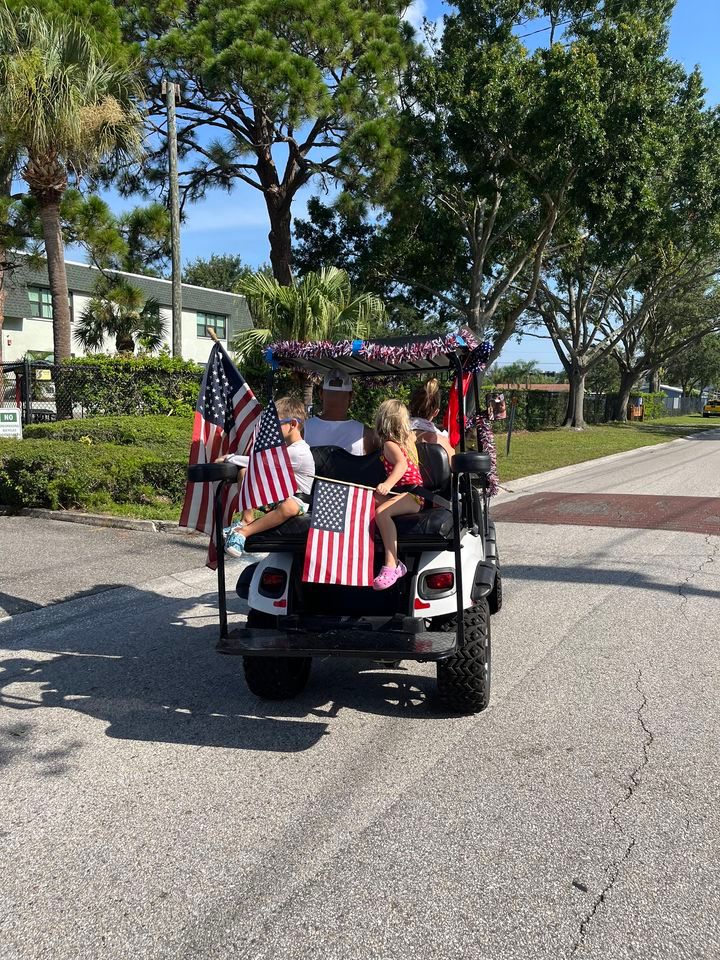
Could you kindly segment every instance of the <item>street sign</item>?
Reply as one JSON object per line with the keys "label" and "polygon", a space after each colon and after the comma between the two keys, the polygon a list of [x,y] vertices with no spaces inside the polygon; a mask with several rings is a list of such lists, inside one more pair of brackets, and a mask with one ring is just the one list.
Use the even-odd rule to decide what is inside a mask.
{"label": "street sign", "polygon": [[21,409],[17,408],[12,408],[0,409],[0,439],[15,438],[22,439],[22,430]]}

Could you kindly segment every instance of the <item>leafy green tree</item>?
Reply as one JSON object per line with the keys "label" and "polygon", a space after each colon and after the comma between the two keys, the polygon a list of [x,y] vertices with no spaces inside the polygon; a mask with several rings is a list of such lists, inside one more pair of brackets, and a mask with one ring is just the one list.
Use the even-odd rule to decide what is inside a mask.
{"label": "leafy green tree", "polygon": [[[720,232],[720,128],[717,112],[706,109],[701,78],[696,71],[686,78],[676,65],[661,56],[668,35],[664,28],[657,30],[655,56],[646,67],[655,78],[647,90],[652,106],[641,134],[633,144],[641,163],[622,167],[628,179],[609,181],[601,198],[591,197],[577,226],[565,232],[561,249],[548,260],[540,279],[534,309],[541,315],[571,385],[565,426],[583,427],[583,403],[586,377],[614,351],[620,364],[623,356],[638,360],[637,348],[664,301],[679,298],[704,285],[716,268],[716,251]],[[623,418],[629,391],[640,374],[630,364],[621,378],[617,414]],[[630,353],[623,354],[623,342],[630,347]]]}
{"label": "leafy green tree", "polygon": [[7,135],[8,146],[22,157],[21,173],[37,206],[46,251],[53,306],[53,337],[56,362],[71,356],[71,322],[61,223],[60,206],[71,176],[82,177],[105,160],[139,152],[142,120],[135,103],[140,91],[131,68],[104,60],[92,40],[76,23],[59,24],[44,18],[38,10],[24,8],[15,16],[4,6],[0,8],[0,125]]}
{"label": "leafy green tree", "polygon": [[[637,322],[629,325],[612,353],[620,374],[614,418],[621,421],[626,419],[629,400],[633,389],[642,377],[655,373],[662,368],[676,372],[685,371],[683,356],[695,361],[706,354],[694,351],[695,346],[706,340],[712,345],[712,335],[720,330],[720,291],[715,283],[708,286],[707,276],[699,276],[696,286],[661,300],[653,310],[638,312]],[[698,370],[701,380],[705,375],[702,365],[698,362]]]}
{"label": "leafy green tree", "polygon": [[[184,168],[181,177],[184,199],[198,199],[210,187],[230,188],[241,182],[259,191],[265,200],[270,226],[270,258],[275,278],[288,286],[292,277],[291,207],[298,191],[315,177],[354,182],[380,170],[390,176],[395,155],[390,117],[396,101],[397,77],[408,56],[410,31],[400,18],[406,5],[402,0],[247,0],[229,5],[225,0],[172,0],[158,5],[141,0],[115,0],[125,20],[127,37],[139,43],[144,55],[152,115],[165,116],[161,79],[169,74],[181,84],[181,104],[178,110],[178,133]],[[145,166],[138,181],[128,180],[129,189],[145,180],[165,182],[165,144],[161,144],[155,174]]]}
{"label": "leafy green tree", "polygon": [[[535,300],[545,260],[554,246],[562,245],[593,206],[614,211],[617,221],[646,181],[649,156],[663,144],[658,134],[675,91],[677,69],[665,59],[664,0],[644,4],[587,2],[510,3],[505,0],[459,0],[432,55],[414,67],[404,88],[400,142],[406,154],[396,186],[387,198],[388,220],[373,247],[379,270],[447,317],[467,325],[480,336],[494,335],[496,357]],[[518,34],[533,32],[529,19],[551,14],[555,25],[544,34],[549,42],[531,52]]]}
{"label": "leafy green tree", "polygon": [[720,388],[720,335],[712,334],[704,337],[681,352],[666,366],[665,371],[668,380],[681,386],[684,396],[689,396],[693,390],[701,390],[709,386],[716,391]]}
{"label": "leafy green tree", "polygon": [[620,385],[620,375],[617,363],[612,356],[606,356],[595,365],[588,374],[586,383],[588,391],[595,394],[610,395],[618,393]]}
{"label": "leafy green tree", "polygon": [[[334,340],[366,337],[385,321],[385,309],[381,300],[373,294],[353,292],[347,273],[334,267],[327,267],[316,273],[312,272],[286,286],[274,278],[262,273],[251,274],[239,282],[238,291],[246,296],[251,313],[257,325],[253,330],[239,332],[232,346],[240,360],[246,359],[253,351],[273,340]],[[312,402],[312,385],[304,379],[306,405]]]}
{"label": "leafy green tree", "polygon": [[[243,262],[240,256],[231,254],[212,254],[209,258],[197,257],[186,264],[183,273],[183,282],[203,287],[230,292],[237,292],[239,282],[255,271]],[[272,273],[268,267],[263,267],[259,272],[266,274]]]}
{"label": "leafy green tree", "polygon": [[537,360],[518,360],[506,365],[493,367],[493,376],[494,382],[528,386],[533,383],[551,382],[539,372]]}
{"label": "leafy green tree", "polygon": [[63,233],[66,242],[83,247],[91,263],[103,271],[120,271],[156,276],[162,275],[170,257],[170,220],[168,210],[159,203],[151,203],[116,215],[105,200],[94,194],[86,196],[76,189],[67,189],[60,208]]}
{"label": "leafy green tree", "polygon": [[75,339],[86,351],[100,351],[108,337],[114,337],[116,353],[134,353],[137,345],[149,353],[160,349],[166,334],[166,324],[162,317],[158,302],[154,299],[145,297],[142,291],[122,276],[100,277],[92,297],[83,311],[76,326]]}
{"label": "leafy green tree", "polygon": [[387,317],[385,334],[389,336],[438,334],[448,330],[448,320],[425,303],[418,303],[409,290],[391,281],[378,267],[380,259],[375,252],[380,229],[378,221],[369,217],[367,206],[346,193],[341,195],[334,204],[325,204],[317,197],[309,198],[307,219],[295,219],[294,228],[296,241],[294,263],[300,275],[326,267],[335,266],[347,272],[352,284],[360,289],[374,291],[385,303]]}

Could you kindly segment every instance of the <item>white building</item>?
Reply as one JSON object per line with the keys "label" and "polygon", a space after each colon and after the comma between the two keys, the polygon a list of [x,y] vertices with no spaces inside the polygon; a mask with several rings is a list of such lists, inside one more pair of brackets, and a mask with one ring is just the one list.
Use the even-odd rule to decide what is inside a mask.
{"label": "white building", "polygon": [[[14,272],[8,284],[0,356],[5,363],[17,360],[28,354],[43,360],[53,352],[52,303],[47,272],[44,263],[39,269],[26,262]],[[245,298],[240,295],[184,284],[182,288],[182,358],[205,364],[212,344],[206,328],[213,327],[225,346],[240,330],[251,328],[252,322]],[[66,261],[73,329],[92,294],[100,272],[97,268],[73,261]],[[124,277],[160,304],[161,314],[165,321],[168,346],[171,333],[171,281],[119,271],[110,271],[114,275]],[[73,337],[73,355],[80,356],[86,354]],[[106,352],[114,353],[114,341],[106,342]]]}

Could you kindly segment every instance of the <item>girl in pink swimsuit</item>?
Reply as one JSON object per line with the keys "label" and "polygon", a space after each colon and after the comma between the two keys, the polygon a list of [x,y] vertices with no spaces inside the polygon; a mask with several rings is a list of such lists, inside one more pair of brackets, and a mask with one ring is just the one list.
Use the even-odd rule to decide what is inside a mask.
{"label": "girl in pink swimsuit", "polygon": [[385,564],[372,584],[375,590],[385,590],[407,573],[406,566],[397,560],[397,532],[393,517],[418,513],[425,505],[422,497],[408,492],[391,496],[389,492],[395,488],[419,485],[423,483],[419,468],[417,450],[407,408],[398,400],[392,399],[383,402],[377,410],[375,429],[382,446],[381,459],[386,471],[387,479],[378,485],[375,492],[376,508],[375,518],[385,549]]}

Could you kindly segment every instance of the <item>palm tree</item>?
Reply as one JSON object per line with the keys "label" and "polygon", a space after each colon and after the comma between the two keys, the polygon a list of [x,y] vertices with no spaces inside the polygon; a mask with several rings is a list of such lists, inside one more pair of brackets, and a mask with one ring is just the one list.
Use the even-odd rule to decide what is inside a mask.
{"label": "palm tree", "polygon": [[82,313],[75,331],[75,339],[85,350],[94,351],[101,350],[107,337],[114,337],[117,353],[134,353],[137,344],[149,352],[159,349],[165,339],[166,324],[161,315],[158,302],[153,298],[146,299],[141,290],[122,278],[104,278],[98,284],[93,296]]}
{"label": "palm tree", "polygon": [[48,20],[36,9],[24,8],[13,15],[4,4],[0,5],[0,126],[11,147],[22,157],[20,172],[37,204],[44,239],[52,301],[54,353],[56,363],[68,358],[71,352],[71,320],[59,207],[71,176],[78,180],[109,159],[120,160],[139,154],[143,119],[136,104],[142,92],[135,78],[132,65],[119,65],[102,58],[91,38],[76,23]]}
{"label": "palm tree", "polygon": [[[240,332],[231,344],[237,358],[242,361],[258,348],[274,340],[314,341],[366,338],[382,323],[386,316],[384,304],[380,298],[368,293],[353,293],[347,272],[334,267],[326,267],[317,272],[308,272],[301,280],[294,280],[290,286],[280,285],[276,279],[264,273],[255,273],[239,280],[236,289],[246,297],[253,318],[258,325],[252,330]],[[312,385],[307,377],[303,379],[306,406],[312,402]]]}

